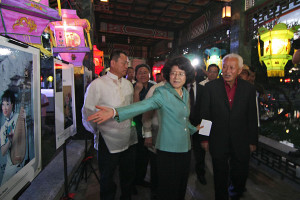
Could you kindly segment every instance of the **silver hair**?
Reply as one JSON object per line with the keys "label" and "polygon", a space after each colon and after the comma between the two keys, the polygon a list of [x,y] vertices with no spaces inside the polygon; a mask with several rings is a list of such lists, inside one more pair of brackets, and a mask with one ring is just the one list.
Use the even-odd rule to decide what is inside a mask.
{"label": "silver hair", "polygon": [[239,68],[242,68],[243,66],[243,59],[240,55],[233,53],[226,55],[222,60],[223,65],[224,63],[224,61],[228,58],[236,58],[238,60],[238,64]]}

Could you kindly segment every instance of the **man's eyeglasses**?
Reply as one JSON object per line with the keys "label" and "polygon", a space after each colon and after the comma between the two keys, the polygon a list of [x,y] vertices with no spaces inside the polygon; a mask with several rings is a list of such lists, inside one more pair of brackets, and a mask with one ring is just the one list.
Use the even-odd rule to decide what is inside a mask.
{"label": "man's eyeglasses", "polygon": [[186,74],[183,72],[170,72],[170,76],[174,76],[175,78],[176,75],[180,77],[184,77]]}

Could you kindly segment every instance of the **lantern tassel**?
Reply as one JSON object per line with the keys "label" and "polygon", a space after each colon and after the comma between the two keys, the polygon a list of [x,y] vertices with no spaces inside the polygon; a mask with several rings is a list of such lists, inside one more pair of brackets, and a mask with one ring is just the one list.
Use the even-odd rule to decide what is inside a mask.
{"label": "lantern tassel", "polygon": [[207,63],[205,59],[203,58],[206,68],[207,68]]}
{"label": "lantern tassel", "polygon": [[50,27],[48,27],[51,41],[51,43],[50,41],[51,47],[56,47],[55,39],[54,38],[53,33]]}
{"label": "lantern tassel", "polygon": [[60,0],[57,0],[58,8],[59,17],[60,16],[62,16],[61,9],[61,4]]}
{"label": "lantern tassel", "polygon": [[85,30],[87,34],[89,47],[91,51],[93,49],[92,46],[90,36],[90,24],[88,20],[86,20],[87,24],[87,28],[86,26]]}
{"label": "lantern tassel", "polygon": [[259,61],[262,66],[263,64],[262,63],[261,56],[261,52],[260,41],[258,37],[258,51]]}
{"label": "lantern tassel", "polygon": [[291,49],[291,43],[289,38],[287,46],[287,54],[289,54]]}

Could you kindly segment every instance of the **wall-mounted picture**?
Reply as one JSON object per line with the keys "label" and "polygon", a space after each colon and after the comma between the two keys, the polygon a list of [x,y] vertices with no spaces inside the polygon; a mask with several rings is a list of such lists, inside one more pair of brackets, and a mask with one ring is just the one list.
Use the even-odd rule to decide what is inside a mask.
{"label": "wall-mounted picture", "polygon": [[[54,59],[55,72],[54,77],[54,82],[56,86],[55,91],[55,122],[56,144],[56,148],[59,148],[65,141],[67,139],[75,134],[76,134],[76,117],[75,102],[74,71],[74,67],[72,64],[68,64],[57,59]],[[57,90],[58,85],[61,85],[61,90]]]}
{"label": "wall-mounted picture", "polygon": [[40,73],[39,69],[40,61],[40,51],[37,49],[0,36],[0,68],[1,72],[0,87],[0,99],[1,103],[0,124],[1,129],[0,134],[1,151],[0,158],[0,199],[12,199],[17,192],[34,178],[40,170],[41,163],[40,154],[40,86],[39,81]]}
{"label": "wall-mounted picture", "polygon": [[57,69],[55,70],[56,76],[56,92],[62,92],[62,69]]}
{"label": "wall-mounted picture", "polygon": [[64,112],[64,127],[65,129],[72,125],[73,123],[72,103],[72,93],[71,86],[63,86],[63,94]]}

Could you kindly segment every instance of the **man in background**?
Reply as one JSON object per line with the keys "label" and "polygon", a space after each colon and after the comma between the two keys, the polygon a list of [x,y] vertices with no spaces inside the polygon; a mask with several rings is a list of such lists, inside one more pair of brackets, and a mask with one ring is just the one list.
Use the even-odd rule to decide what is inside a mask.
{"label": "man in background", "polygon": [[[201,104],[204,88],[205,87],[200,84],[197,83],[195,79],[194,79],[193,83],[188,84],[187,87],[188,92],[189,90],[190,100],[190,118],[189,116],[190,121],[193,126],[196,126],[201,123],[201,115],[200,117],[201,109]],[[205,186],[207,183],[205,176],[205,157],[206,151],[202,148],[201,143],[202,139],[198,132],[197,132],[192,135],[192,139],[193,149],[195,160],[195,169],[197,176],[198,181]],[[195,70],[195,78],[197,74]],[[212,70],[211,67],[210,70]]]}
{"label": "man in background", "polygon": [[208,66],[207,73],[207,78],[199,83],[201,84],[199,85],[203,85],[203,86],[208,82],[214,80],[218,78],[219,72],[220,71],[218,66],[215,64],[211,64]]}
{"label": "man in background", "polygon": [[[142,129],[143,125],[142,120],[142,114],[133,118],[134,122],[135,122],[138,139],[137,149],[136,160],[136,175],[135,184],[138,185],[146,187],[150,187],[150,183],[144,180],[145,176],[146,176],[147,168],[149,160],[149,153],[148,149],[144,146],[144,140],[145,140],[142,134]],[[137,82],[133,85],[134,87],[134,95],[133,99],[135,103],[136,102],[144,100],[146,95],[151,87],[154,85],[150,81],[150,74],[151,70],[149,66],[146,64],[140,64],[135,67],[136,81]]]}
{"label": "man in background", "polygon": [[135,75],[134,68],[132,67],[128,67],[127,72],[126,79],[129,81],[133,84],[137,81],[134,80]]}
{"label": "man in background", "polygon": [[237,76],[240,78],[247,81],[249,80],[250,73],[250,69],[248,65],[244,64],[243,65],[242,70],[240,74]]}
{"label": "man in background", "polygon": [[[158,181],[157,166],[156,161],[157,163],[157,155],[155,147],[156,139],[158,132],[159,128],[158,115],[156,110],[152,110],[147,112],[143,114],[142,120],[143,124],[143,129],[144,145],[148,148],[150,156],[150,163],[151,191],[151,200],[153,200],[157,198],[157,191]],[[162,81],[155,85],[150,88],[145,98],[146,99],[150,98],[153,94],[156,88],[163,86],[166,82],[163,76],[163,69],[161,73]]]}
{"label": "man in background", "polygon": [[157,73],[156,76],[156,83],[159,83],[164,80],[164,79],[161,73]]}

